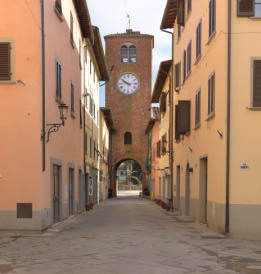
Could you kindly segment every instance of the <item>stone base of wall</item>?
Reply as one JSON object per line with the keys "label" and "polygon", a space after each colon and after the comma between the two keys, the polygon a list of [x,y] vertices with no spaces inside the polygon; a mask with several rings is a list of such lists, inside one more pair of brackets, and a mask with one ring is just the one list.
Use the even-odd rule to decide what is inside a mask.
{"label": "stone base of wall", "polygon": [[[261,205],[241,205],[231,204],[230,207],[230,232],[231,236],[256,237],[261,238]],[[221,234],[225,233],[225,217],[226,209],[225,204],[216,203],[208,201],[207,206],[207,226],[211,229]],[[198,199],[190,199],[190,212],[189,216],[197,222],[202,223],[204,222],[204,215],[200,212],[199,201]],[[180,209],[181,215],[185,215],[185,198],[181,196],[180,201]]]}

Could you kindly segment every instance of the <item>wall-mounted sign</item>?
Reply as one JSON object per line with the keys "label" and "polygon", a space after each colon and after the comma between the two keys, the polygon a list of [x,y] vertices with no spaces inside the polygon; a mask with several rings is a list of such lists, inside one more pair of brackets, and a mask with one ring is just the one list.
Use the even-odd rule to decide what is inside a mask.
{"label": "wall-mounted sign", "polygon": [[250,168],[250,166],[248,162],[241,162],[240,165],[240,169],[245,170],[251,169]]}

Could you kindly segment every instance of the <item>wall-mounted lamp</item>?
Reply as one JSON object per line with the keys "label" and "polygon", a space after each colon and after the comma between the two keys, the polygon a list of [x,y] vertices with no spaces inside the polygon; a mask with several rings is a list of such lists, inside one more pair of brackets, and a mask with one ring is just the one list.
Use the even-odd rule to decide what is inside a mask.
{"label": "wall-mounted lamp", "polygon": [[88,92],[86,94],[85,92],[82,96],[82,97],[86,97],[90,95]]}
{"label": "wall-mounted lamp", "polygon": [[[174,156],[174,151],[167,151],[166,149],[166,153],[172,157]],[[162,141],[164,148],[167,144],[168,143],[166,139],[165,139],[163,140]]]}
{"label": "wall-mounted lamp", "polygon": [[[49,138],[51,133],[56,132],[57,132],[62,125],[63,127],[66,119],[67,119],[68,107],[67,105],[62,102],[58,107],[60,114],[60,118],[62,122],[63,123],[57,123],[47,124],[47,126],[51,127],[48,130],[47,135],[47,139],[46,142],[49,142]],[[41,137],[42,138],[43,138],[43,134],[45,134],[47,133],[43,133]]]}

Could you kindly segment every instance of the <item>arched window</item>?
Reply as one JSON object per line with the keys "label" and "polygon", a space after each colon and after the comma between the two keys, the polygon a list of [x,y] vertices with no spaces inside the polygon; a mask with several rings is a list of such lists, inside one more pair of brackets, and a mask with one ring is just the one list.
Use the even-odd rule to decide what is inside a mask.
{"label": "arched window", "polygon": [[137,54],[136,47],[133,45],[132,44],[129,48],[129,62],[132,63],[136,63],[137,59]]}
{"label": "arched window", "polygon": [[121,63],[128,63],[128,47],[125,45],[123,45],[120,49],[120,59]]}
{"label": "arched window", "polygon": [[126,132],[124,136],[124,145],[131,145],[132,143],[132,134],[130,132]]}

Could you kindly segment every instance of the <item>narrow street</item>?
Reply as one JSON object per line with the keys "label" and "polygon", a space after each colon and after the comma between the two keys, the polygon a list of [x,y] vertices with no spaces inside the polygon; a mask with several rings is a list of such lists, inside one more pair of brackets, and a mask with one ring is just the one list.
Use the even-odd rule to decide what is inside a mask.
{"label": "narrow street", "polygon": [[223,238],[218,239],[204,238],[200,236],[204,228],[200,225],[193,223],[181,223],[177,221],[152,202],[135,196],[135,197],[113,199],[103,202],[91,211],[73,217],[51,228],[42,234],[0,234],[0,273],[39,274],[79,273],[98,274],[104,273],[113,274],[158,274],[207,273],[216,274],[243,273],[254,274],[261,273],[261,241],[257,241]]}

